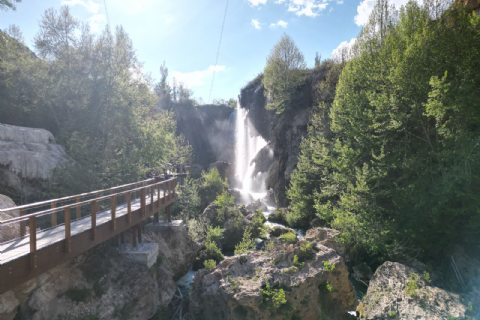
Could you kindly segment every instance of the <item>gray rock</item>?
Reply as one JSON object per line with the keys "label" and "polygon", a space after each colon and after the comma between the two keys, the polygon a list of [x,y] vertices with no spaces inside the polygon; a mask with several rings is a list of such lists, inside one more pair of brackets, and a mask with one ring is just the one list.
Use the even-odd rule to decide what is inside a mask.
{"label": "gray rock", "polygon": [[41,129],[27,128],[0,124],[0,170],[1,184],[9,188],[16,190],[22,190],[22,179],[34,180],[35,179],[48,179],[51,175],[51,171],[56,167],[68,161],[65,151],[62,146],[55,144],[55,140],[53,136],[49,131]]}
{"label": "gray rock", "polygon": [[[353,286],[348,279],[348,272],[342,258],[332,250],[324,246],[313,243],[318,249],[310,257],[304,261],[305,265],[300,270],[292,264],[295,255],[300,255],[302,251],[300,247],[303,243],[295,245],[278,245],[273,252],[254,252],[225,259],[215,268],[211,270],[199,270],[194,279],[194,288],[190,295],[189,313],[185,318],[190,320],[199,319],[219,320],[244,319],[293,319],[293,314],[299,319],[307,320],[330,319],[343,319],[347,312],[353,310],[357,303]],[[272,288],[284,288],[285,298],[287,303],[277,309],[268,302],[260,290],[265,289],[266,280]],[[330,271],[326,271],[326,265],[336,266]],[[327,282],[334,288],[330,292],[327,288]]]}
{"label": "gray rock", "polygon": [[[417,270],[399,263],[393,262],[386,262],[378,268],[372,278],[367,292],[357,309],[362,319],[374,320],[401,319],[418,319],[441,320],[448,319],[449,317],[458,318],[462,318],[465,316],[466,308],[461,302],[459,295],[451,293],[437,287],[431,286],[423,279],[423,275]],[[407,293],[407,288],[410,283],[411,290]],[[412,281],[415,276],[416,280]]]}

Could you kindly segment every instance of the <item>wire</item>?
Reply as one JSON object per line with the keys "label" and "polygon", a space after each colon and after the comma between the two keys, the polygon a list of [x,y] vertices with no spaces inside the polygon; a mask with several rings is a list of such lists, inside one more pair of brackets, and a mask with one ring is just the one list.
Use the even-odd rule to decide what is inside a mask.
{"label": "wire", "polygon": [[224,28],[226,17],[227,12],[228,8],[229,0],[227,0],[226,8],[225,10],[223,22],[221,32],[220,39],[218,47],[216,59],[215,66],[213,74],[210,92],[209,99],[209,103],[211,102],[211,98],[213,87],[216,70],[216,66],[217,68],[219,54],[222,40]]}
{"label": "wire", "polygon": [[108,25],[110,28],[110,22],[107,8],[106,4],[106,0],[104,0],[104,4],[105,10],[107,17]]}

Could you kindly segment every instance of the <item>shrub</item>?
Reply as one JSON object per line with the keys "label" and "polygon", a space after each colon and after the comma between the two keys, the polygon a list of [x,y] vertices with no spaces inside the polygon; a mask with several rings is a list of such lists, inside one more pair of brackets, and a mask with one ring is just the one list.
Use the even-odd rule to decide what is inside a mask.
{"label": "shrub", "polygon": [[249,252],[255,249],[255,245],[254,240],[251,233],[251,228],[249,227],[250,228],[246,228],[241,242],[235,246],[235,255],[237,255]]}
{"label": "shrub", "polygon": [[405,291],[408,295],[412,297],[417,297],[416,290],[420,288],[419,287],[418,285],[419,275],[415,273],[410,273],[408,277],[408,280]]}
{"label": "shrub", "polygon": [[298,240],[297,236],[296,235],[294,232],[289,232],[284,234],[283,234],[278,238],[282,241],[289,244],[293,244],[297,242]]}
{"label": "shrub", "polygon": [[216,261],[211,259],[209,259],[204,261],[204,265],[206,269],[212,269],[216,267]]}
{"label": "shrub", "polygon": [[206,249],[206,252],[208,257],[213,259],[216,261],[220,261],[224,259],[224,255],[223,254],[214,241],[206,241],[205,245]]}
{"label": "shrub", "polygon": [[200,207],[202,210],[217,198],[217,196],[221,194],[227,187],[228,189],[228,184],[227,179],[223,180],[222,179],[218,170],[218,169],[214,167],[208,173],[204,171],[201,176],[200,182],[199,193],[201,200],[201,205]]}
{"label": "shrub", "polygon": [[269,309],[273,307],[275,309],[279,308],[282,305],[287,303],[285,293],[283,289],[273,289],[270,285],[267,278],[265,276],[265,282],[266,282],[265,286],[261,289],[263,301],[264,305],[265,303]]}
{"label": "shrub", "polygon": [[223,229],[219,227],[213,227],[209,226],[208,228],[206,240],[208,242],[214,242],[219,246],[222,239],[223,239],[224,229]]}

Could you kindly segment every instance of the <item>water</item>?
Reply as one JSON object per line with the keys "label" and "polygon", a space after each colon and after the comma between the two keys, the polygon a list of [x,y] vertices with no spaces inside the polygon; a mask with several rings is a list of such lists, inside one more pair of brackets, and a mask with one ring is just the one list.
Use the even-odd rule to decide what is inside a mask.
{"label": "water", "polygon": [[188,295],[192,288],[192,284],[196,271],[193,271],[192,267],[190,267],[189,271],[182,277],[176,281],[176,284],[180,290],[183,296],[184,296]]}
{"label": "water", "polygon": [[266,189],[265,185],[266,173],[259,173],[252,177],[255,168],[255,164],[252,161],[261,149],[267,146],[267,142],[256,132],[248,117],[248,111],[240,107],[239,101],[237,102],[235,128],[235,177],[241,184],[241,190],[242,194],[249,194],[258,196],[266,194]]}

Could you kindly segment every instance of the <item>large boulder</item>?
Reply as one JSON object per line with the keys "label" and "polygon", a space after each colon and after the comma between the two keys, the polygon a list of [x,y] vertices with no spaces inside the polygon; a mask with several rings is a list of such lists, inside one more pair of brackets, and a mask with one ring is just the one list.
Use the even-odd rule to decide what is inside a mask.
{"label": "large boulder", "polygon": [[250,203],[246,206],[246,209],[251,212],[255,212],[257,210],[265,211],[267,210],[267,206],[259,199]]}
{"label": "large boulder", "polygon": [[305,237],[305,240],[310,241],[319,241],[321,244],[333,249],[341,256],[348,259],[347,254],[347,249],[343,243],[339,239],[339,231],[334,229],[324,228],[319,227],[307,230]]}
{"label": "large boulder", "polygon": [[357,310],[361,319],[375,320],[400,319],[421,319],[438,320],[463,318],[467,309],[461,302],[460,296],[458,295],[430,285],[424,277],[418,270],[396,262],[386,262],[378,268],[372,278],[367,292]]}
{"label": "large boulder", "polygon": [[[330,319],[344,319],[348,312],[355,309],[357,302],[354,289],[348,278],[348,272],[342,258],[333,250],[317,243],[313,243],[308,257],[302,260],[294,262],[295,256],[301,256],[304,251],[300,247],[307,246],[306,242],[300,242],[296,245],[282,245],[271,252],[256,252],[227,258],[212,270],[203,269],[196,274],[193,284],[194,288],[190,295],[189,313],[186,318],[192,320],[206,319],[211,320],[264,319],[300,319],[307,320]],[[275,305],[272,301],[272,297],[282,297],[281,289],[286,299]]]}
{"label": "large boulder", "polygon": [[[0,243],[15,239],[20,236],[20,223],[15,223],[17,224],[13,224],[5,225],[0,227]],[[0,209],[4,209],[16,207],[16,205],[12,199],[4,195],[0,195]],[[0,221],[4,221],[20,216],[20,211],[16,210],[5,212],[0,212]]]}
{"label": "large boulder", "polygon": [[22,190],[22,180],[48,179],[51,175],[51,171],[56,167],[68,161],[65,151],[62,146],[55,144],[55,140],[52,134],[48,131],[43,129],[27,128],[0,124],[0,183],[5,187],[18,191]]}

